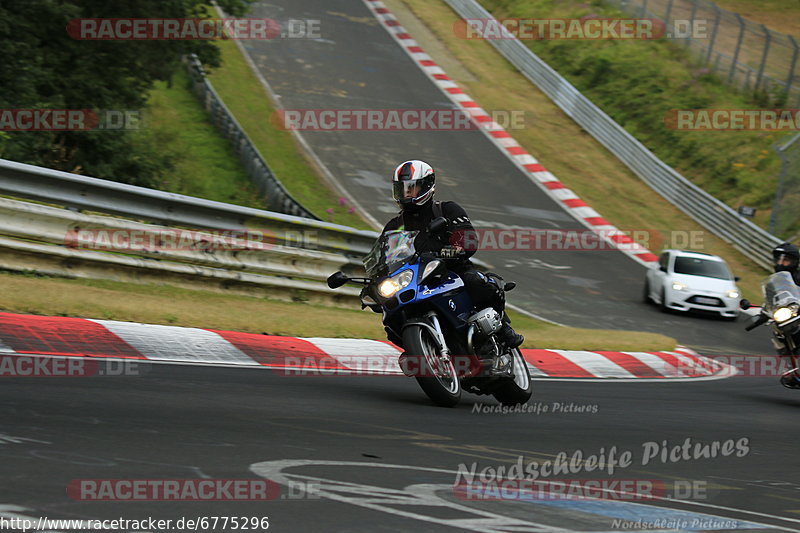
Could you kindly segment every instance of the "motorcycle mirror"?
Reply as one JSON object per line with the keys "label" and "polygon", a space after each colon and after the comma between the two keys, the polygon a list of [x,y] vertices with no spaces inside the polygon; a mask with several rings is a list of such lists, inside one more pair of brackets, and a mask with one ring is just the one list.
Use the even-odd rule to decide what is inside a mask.
{"label": "motorcycle mirror", "polygon": [[434,234],[439,233],[447,227],[447,219],[444,217],[438,217],[433,219],[429,225],[429,231]]}
{"label": "motorcycle mirror", "polygon": [[333,289],[340,287],[351,279],[341,271],[338,271],[331,275],[327,279],[327,283],[330,288]]}
{"label": "motorcycle mirror", "polygon": [[751,307],[751,303],[750,301],[746,299],[742,299],[739,304],[740,309],[745,310],[749,309]]}
{"label": "motorcycle mirror", "polygon": [[763,324],[769,320],[766,315],[760,314],[761,315],[756,315],[749,318],[747,322],[748,325],[745,327],[745,331],[750,331]]}

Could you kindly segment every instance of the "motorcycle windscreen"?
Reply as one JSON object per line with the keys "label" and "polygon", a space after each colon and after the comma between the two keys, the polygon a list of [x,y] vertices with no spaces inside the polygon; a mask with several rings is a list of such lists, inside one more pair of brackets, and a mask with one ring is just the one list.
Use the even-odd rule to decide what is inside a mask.
{"label": "motorcycle windscreen", "polygon": [[392,230],[382,234],[375,243],[369,253],[363,260],[367,276],[373,279],[377,279],[388,275],[401,266],[415,253],[414,241],[419,231]]}
{"label": "motorcycle windscreen", "polygon": [[765,279],[762,283],[762,288],[764,296],[764,310],[771,315],[777,308],[786,307],[792,304],[800,304],[800,289],[794,282],[789,272],[778,272]]}

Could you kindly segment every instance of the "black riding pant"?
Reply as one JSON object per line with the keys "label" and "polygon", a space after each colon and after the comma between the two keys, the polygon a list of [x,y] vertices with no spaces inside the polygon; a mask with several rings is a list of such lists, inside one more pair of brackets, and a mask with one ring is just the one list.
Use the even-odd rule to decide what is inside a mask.
{"label": "black riding pant", "polygon": [[504,313],[505,301],[505,293],[501,286],[503,282],[495,275],[483,273],[475,269],[470,269],[458,273],[465,285],[465,287],[477,310],[488,307],[492,307],[500,313]]}

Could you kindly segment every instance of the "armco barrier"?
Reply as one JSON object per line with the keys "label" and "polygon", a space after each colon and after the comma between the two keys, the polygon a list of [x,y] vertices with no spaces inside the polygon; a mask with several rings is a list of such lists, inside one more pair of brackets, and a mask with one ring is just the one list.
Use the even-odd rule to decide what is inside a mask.
{"label": "armco barrier", "polygon": [[324,281],[333,272],[340,269],[357,273],[362,268],[359,260],[340,253],[291,247],[275,242],[263,232],[243,233],[235,240],[210,232],[172,228],[105,216],[83,214],[60,208],[0,198],[0,266],[0,268],[19,271],[34,270],[40,273],[62,276],[123,281],[169,281],[173,284],[192,287],[200,285],[218,284],[228,289],[243,288],[249,295],[254,287],[261,287],[265,295],[284,296],[295,291],[306,291],[329,300],[351,300],[359,294],[357,289],[348,286],[333,292]]}
{"label": "armco barrier", "polygon": [[[488,40],[491,44],[524,75],[554,101],[562,110],[608,149],[646,183],[670,202],[710,231],[732,245],[747,257],[764,268],[771,269],[771,250],[780,240],[741,216],[732,209],[687,180],[657,157],[522,43],[499,25],[507,38]],[[493,16],[474,0],[445,0],[450,7],[464,19],[489,19]]]}
{"label": "armco barrier", "polygon": [[128,217],[171,227],[235,230],[269,231],[281,242],[297,242],[297,235],[314,235],[314,249],[347,254],[359,259],[368,253],[379,233],[359,230],[348,227],[304,218],[124,184],[0,159],[0,195],[32,200],[53,204],[75,210],[84,210]]}
{"label": "armco barrier", "polygon": [[208,232],[183,230],[110,217],[84,214],[53,207],[0,198],[0,234],[68,247],[77,251],[98,249],[168,261],[222,268],[230,270],[259,272],[266,274],[323,281],[335,270],[359,270],[361,262],[339,253],[291,247],[273,242],[269,234],[254,231],[249,237],[245,232],[236,240]]}
{"label": "armco barrier", "polygon": [[[324,281],[330,273],[342,269],[356,275],[364,272],[360,261],[369,251],[379,234],[324,222],[143,188],[0,159],[0,195],[14,197],[0,199],[0,268],[11,270],[29,270],[61,276],[130,281],[168,281],[178,285],[194,287],[212,282],[226,288],[241,287],[265,294],[305,292],[315,298],[352,301],[358,294],[357,288],[344,287],[332,292]],[[100,251],[92,249],[91,234],[102,230],[121,233],[180,235],[183,245]],[[259,241],[236,249],[204,247],[204,243],[215,242],[216,230],[233,231],[245,236],[250,232],[262,237]],[[32,200],[63,207],[26,202],[18,199]],[[80,212],[115,214],[123,218]]]}

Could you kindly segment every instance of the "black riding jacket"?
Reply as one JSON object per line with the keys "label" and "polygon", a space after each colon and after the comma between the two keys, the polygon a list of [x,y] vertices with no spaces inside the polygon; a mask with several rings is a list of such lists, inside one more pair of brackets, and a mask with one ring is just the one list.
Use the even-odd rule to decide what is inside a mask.
{"label": "black riding jacket", "polygon": [[447,260],[447,267],[458,273],[475,267],[469,259],[477,249],[477,235],[467,214],[461,206],[454,202],[441,202],[442,216],[448,220],[447,229],[440,235],[433,235],[427,229],[434,217],[433,200],[416,209],[406,209],[388,222],[382,232],[393,230],[420,231],[414,242],[415,248],[418,252],[438,253],[445,246],[449,245],[464,248],[464,252],[457,258]]}

